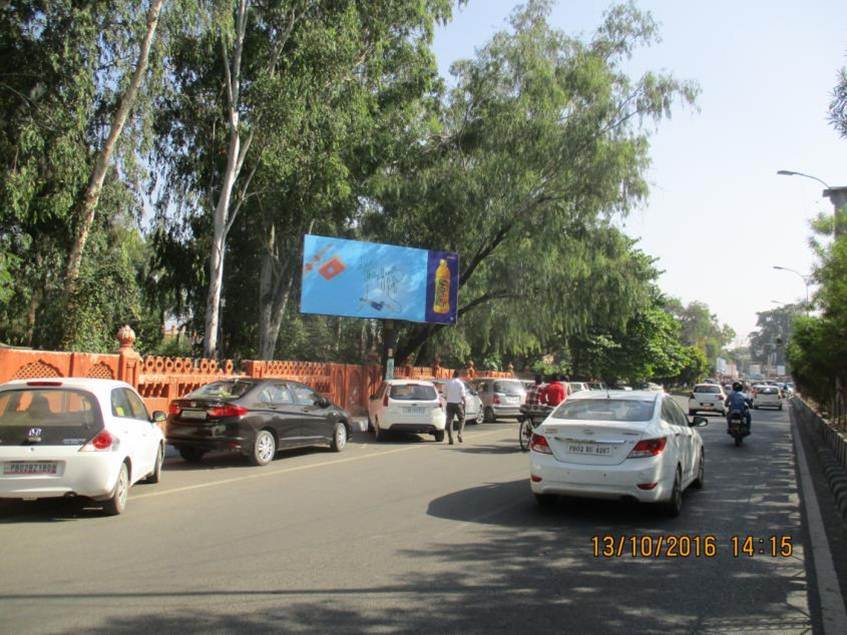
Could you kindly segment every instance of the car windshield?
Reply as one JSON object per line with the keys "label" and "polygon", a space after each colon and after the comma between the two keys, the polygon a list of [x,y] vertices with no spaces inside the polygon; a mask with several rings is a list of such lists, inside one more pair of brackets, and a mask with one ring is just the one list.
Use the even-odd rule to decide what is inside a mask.
{"label": "car windshield", "polygon": [[776,394],[778,393],[778,389],[773,387],[763,387],[760,392],[763,394]]}
{"label": "car windshield", "polygon": [[703,385],[701,386],[696,386],[694,390],[695,393],[700,393],[719,394],[721,391],[721,387],[714,385]]}
{"label": "car windshield", "polygon": [[236,380],[225,380],[211,383],[203,386],[187,395],[186,398],[193,399],[211,398],[224,399],[235,399],[240,398],[256,385],[254,381]]}
{"label": "car windshield", "polygon": [[96,398],[88,392],[74,389],[23,389],[0,392],[0,445],[19,445],[27,442],[30,436],[37,435],[39,445],[81,445],[103,428],[101,413]]}
{"label": "car windshield", "polygon": [[650,420],[653,414],[654,402],[649,400],[600,398],[602,399],[579,399],[569,400],[559,406],[552,416],[556,419],[586,421],[593,421],[640,422]]}
{"label": "car windshield", "polygon": [[523,394],[524,388],[522,384],[518,381],[494,381],[494,392],[514,396]]}
{"label": "car windshield", "polygon": [[405,384],[401,385],[395,385],[391,386],[390,395],[390,399],[411,401],[420,400],[435,400],[437,396],[435,389],[432,385],[420,384]]}

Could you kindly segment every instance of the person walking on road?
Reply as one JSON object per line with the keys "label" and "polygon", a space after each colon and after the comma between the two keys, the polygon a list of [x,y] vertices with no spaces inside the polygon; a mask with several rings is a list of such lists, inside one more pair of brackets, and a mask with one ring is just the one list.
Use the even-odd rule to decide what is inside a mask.
{"label": "person walking on road", "polygon": [[454,444],[453,437],[453,422],[454,418],[458,418],[457,438],[459,443],[463,442],[462,434],[464,426],[465,404],[467,393],[464,382],[460,378],[460,370],[456,369],[451,380],[447,382],[445,387],[446,409],[446,428],[450,445]]}

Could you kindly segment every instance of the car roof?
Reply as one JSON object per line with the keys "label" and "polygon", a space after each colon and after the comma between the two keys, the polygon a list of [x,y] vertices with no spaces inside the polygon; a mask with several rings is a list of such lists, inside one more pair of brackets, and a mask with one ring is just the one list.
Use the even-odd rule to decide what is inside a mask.
{"label": "car roof", "polygon": [[602,398],[607,395],[609,399],[637,400],[644,401],[653,401],[661,397],[663,393],[659,393],[654,391],[638,390],[616,390],[612,389],[608,390],[583,391],[575,393],[567,398],[568,401],[573,400],[593,399]]}
{"label": "car roof", "polygon": [[384,380],[386,384],[393,385],[425,384],[434,386],[433,380],[427,379],[392,379],[388,380]]}
{"label": "car roof", "polygon": [[57,386],[43,386],[46,388],[58,388],[63,387],[82,388],[90,390],[98,390],[119,387],[126,387],[133,388],[130,384],[120,380],[79,377],[47,377],[43,378],[33,378],[13,380],[0,385],[0,389],[7,387],[16,387],[25,386],[33,382],[44,382],[57,383],[61,384]]}

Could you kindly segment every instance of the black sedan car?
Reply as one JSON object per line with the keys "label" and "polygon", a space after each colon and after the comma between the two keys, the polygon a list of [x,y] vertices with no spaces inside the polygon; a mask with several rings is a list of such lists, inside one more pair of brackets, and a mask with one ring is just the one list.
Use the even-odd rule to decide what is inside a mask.
{"label": "black sedan car", "polygon": [[344,448],[352,432],[351,419],[349,414],[304,384],[285,380],[230,379],[208,384],[182,398],[171,402],[167,422],[167,442],[175,447],[185,460],[195,462],[201,460],[205,453],[215,450],[228,450],[242,453],[255,465],[266,465],[272,460],[278,450],[311,446],[328,446],[338,452]]}

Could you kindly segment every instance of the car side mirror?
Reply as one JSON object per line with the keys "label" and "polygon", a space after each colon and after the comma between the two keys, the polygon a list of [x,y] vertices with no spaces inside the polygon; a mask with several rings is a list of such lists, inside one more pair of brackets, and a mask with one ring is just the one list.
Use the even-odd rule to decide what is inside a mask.
{"label": "car side mirror", "polygon": [[167,414],[162,411],[155,411],[152,413],[151,422],[154,423],[164,423],[167,419]]}
{"label": "car side mirror", "polygon": [[694,416],[690,423],[690,427],[706,427],[709,423],[708,419],[704,417],[700,416]]}
{"label": "car side mirror", "polygon": [[315,402],[317,406],[321,408],[325,408],[329,407],[330,403],[331,403],[330,400],[325,397],[319,397]]}

